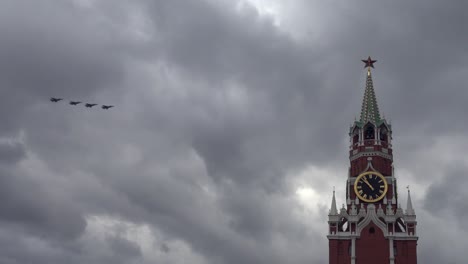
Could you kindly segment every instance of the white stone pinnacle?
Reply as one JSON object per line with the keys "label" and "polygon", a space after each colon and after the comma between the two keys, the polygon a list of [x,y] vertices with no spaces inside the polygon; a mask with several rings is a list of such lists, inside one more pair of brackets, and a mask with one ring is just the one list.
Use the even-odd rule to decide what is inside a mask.
{"label": "white stone pinnacle", "polygon": [[406,214],[409,215],[415,215],[415,212],[412,205],[412,202],[410,194],[410,190],[408,188],[408,191],[407,205]]}
{"label": "white stone pinnacle", "polygon": [[336,204],[335,195],[335,191],[333,191],[333,195],[332,200],[330,212],[329,214],[332,215],[338,215],[338,212]]}

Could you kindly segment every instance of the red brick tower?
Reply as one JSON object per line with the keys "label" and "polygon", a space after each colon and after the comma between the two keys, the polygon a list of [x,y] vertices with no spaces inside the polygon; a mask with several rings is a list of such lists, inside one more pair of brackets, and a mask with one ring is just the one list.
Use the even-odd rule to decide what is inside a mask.
{"label": "red brick tower", "polygon": [[398,202],[397,183],[393,170],[392,127],[385,119],[380,116],[372,81],[371,68],[375,62],[369,58],[363,61],[367,70],[367,77],[361,113],[359,121],[355,121],[349,131],[350,141],[350,166],[346,183],[346,204],[338,212],[334,192],[328,221],[329,227],[329,264],[417,264],[417,259],[416,247],[418,238],[416,234],[416,216],[412,204],[409,190],[408,188],[407,208],[405,213]]}

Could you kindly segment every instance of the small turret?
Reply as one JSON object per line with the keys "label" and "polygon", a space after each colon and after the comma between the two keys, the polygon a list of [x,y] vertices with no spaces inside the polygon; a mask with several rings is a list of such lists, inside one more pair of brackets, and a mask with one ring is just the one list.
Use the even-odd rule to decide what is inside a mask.
{"label": "small turret", "polygon": [[333,191],[333,194],[331,206],[329,213],[329,215],[338,215],[338,211],[337,209],[335,195],[335,191]]}
{"label": "small turret", "polygon": [[411,201],[410,191],[408,187],[408,192],[407,205],[406,214],[409,215],[415,215],[415,212],[412,205],[412,199]]}

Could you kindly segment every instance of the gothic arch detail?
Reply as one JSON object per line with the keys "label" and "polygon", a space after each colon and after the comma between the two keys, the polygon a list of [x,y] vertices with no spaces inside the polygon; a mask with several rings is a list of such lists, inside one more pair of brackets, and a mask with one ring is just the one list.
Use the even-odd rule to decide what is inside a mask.
{"label": "gothic arch detail", "polygon": [[376,226],[380,228],[384,235],[385,236],[389,235],[388,234],[386,226],[386,224],[381,221],[376,213],[375,206],[376,205],[370,204],[367,207],[367,213],[363,221],[358,224],[357,226],[357,230],[356,231],[357,235],[360,235],[362,230],[371,222],[373,222]]}

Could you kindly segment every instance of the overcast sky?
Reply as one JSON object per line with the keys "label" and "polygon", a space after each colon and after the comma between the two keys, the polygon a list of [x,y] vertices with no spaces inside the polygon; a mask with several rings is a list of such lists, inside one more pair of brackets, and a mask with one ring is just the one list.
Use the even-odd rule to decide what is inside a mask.
{"label": "overcast sky", "polygon": [[[406,205],[406,186],[410,185],[418,222],[418,257],[420,263],[465,263],[467,247],[468,185],[468,118],[468,68],[467,1],[287,0],[0,0],[0,262],[6,264],[20,263],[121,264],[145,263],[236,264],[313,264],[328,263],[327,216],[334,185],[339,206],[345,202],[345,183],[348,165],[348,128],[359,114],[365,85],[365,70],[361,61],[369,56],[377,60],[372,74],[380,111],[393,125],[395,171],[399,184],[400,204]],[[93,108],[68,105],[69,99],[100,104]],[[65,98],[59,103],[49,102],[51,96]],[[100,109],[101,104],[116,105],[107,111]]]}

